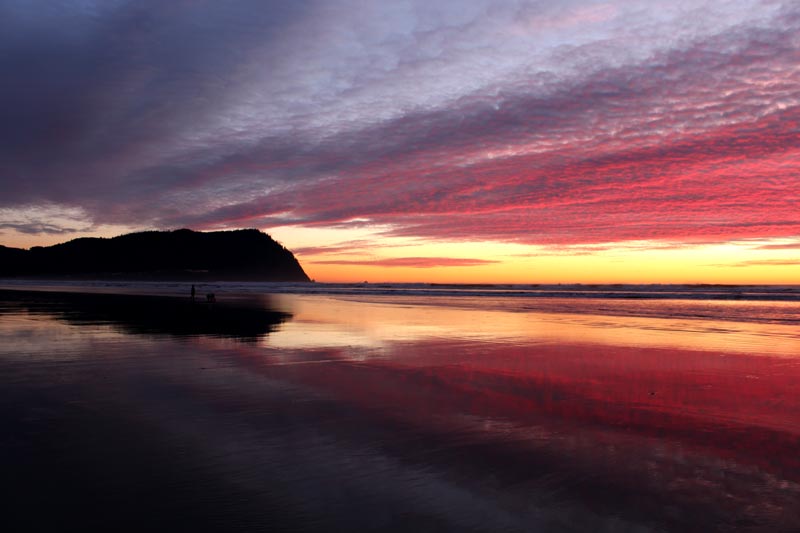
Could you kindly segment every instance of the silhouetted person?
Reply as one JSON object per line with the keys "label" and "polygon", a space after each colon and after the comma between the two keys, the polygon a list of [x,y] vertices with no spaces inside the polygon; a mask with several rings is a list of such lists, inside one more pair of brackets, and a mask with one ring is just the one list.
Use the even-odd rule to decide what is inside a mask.
{"label": "silhouetted person", "polygon": [[215,303],[216,301],[215,294],[213,293],[209,293],[206,295],[206,299],[207,303]]}
{"label": "silhouetted person", "polygon": [[196,291],[194,283],[191,287],[191,299],[193,303],[195,301]]}

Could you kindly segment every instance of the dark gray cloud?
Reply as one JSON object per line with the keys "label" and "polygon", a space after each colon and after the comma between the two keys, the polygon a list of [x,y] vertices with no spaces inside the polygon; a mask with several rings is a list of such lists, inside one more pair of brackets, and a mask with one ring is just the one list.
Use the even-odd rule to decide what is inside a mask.
{"label": "dark gray cloud", "polygon": [[[226,103],[229,86],[242,60],[242,51],[267,42],[303,10],[302,2],[195,2],[144,1],[93,5],[27,1],[4,3],[0,17],[0,101],[0,160],[3,164],[3,206],[45,200],[98,207],[111,198],[121,203],[141,197],[153,197],[148,168],[169,161],[199,131],[218,121]],[[159,175],[168,189],[173,178],[167,170]],[[263,57],[264,67],[269,68],[269,55]]]}

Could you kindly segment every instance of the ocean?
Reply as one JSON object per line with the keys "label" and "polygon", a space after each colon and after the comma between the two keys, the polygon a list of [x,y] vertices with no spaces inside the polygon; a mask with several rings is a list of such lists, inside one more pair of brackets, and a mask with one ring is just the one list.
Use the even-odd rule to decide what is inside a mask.
{"label": "ocean", "polygon": [[[198,301],[191,302],[187,283],[22,281],[0,281],[0,411],[4,517],[23,531],[139,531],[147,529],[237,531],[799,531],[800,524],[800,286],[308,284],[225,283],[197,285]],[[205,294],[214,292],[216,303],[206,303]]]}

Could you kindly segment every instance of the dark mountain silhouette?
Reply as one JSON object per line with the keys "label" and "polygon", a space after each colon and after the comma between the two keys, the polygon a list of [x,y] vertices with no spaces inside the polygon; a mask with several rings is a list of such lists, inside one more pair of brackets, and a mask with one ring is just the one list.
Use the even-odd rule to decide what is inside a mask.
{"label": "dark mountain silhouette", "polygon": [[128,234],[112,238],[81,238],[48,247],[34,247],[28,250],[0,246],[0,277],[64,277],[84,279],[207,280],[251,281],[309,281],[308,277],[292,253],[263,232],[253,229],[212,232],[198,232],[187,229],[173,231],[151,231]]}

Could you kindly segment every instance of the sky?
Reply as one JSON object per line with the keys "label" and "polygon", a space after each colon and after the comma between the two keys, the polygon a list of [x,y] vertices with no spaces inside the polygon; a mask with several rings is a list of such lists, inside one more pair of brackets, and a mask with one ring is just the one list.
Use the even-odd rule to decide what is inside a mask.
{"label": "sky", "polygon": [[21,247],[47,245],[83,236],[111,236],[145,229],[262,229],[295,252],[308,274],[318,281],[407,281],[503,283],[800,283],[800,2],[753,0],[500,1],[496,0],[323,0],[25,1],[2,0],[0,16],[0,244]]}

